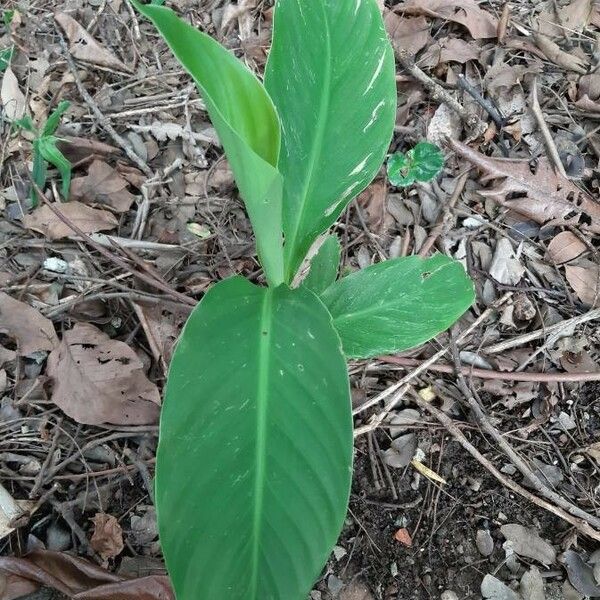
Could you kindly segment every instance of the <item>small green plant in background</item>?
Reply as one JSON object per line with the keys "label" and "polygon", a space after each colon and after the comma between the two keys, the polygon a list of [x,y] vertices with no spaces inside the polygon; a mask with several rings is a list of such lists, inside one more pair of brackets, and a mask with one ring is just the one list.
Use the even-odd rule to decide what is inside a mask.
{"label": "small green plant in background", "polygon": [[[12,58],[13,52],[13,45],[0,50],[0,75],[4,72],[9,65]],[[6,29],[8,30],[14,16],[14,10],[4,10],[2,13],[2,21]]]}
{"label": "small green plant in background", "polygon": [[[314,249],[348,205],[373,180],[382,165],[392,137],[396,110],[395,66],[393,53],[376,0],[278,0],[275,5],[273,39],[263,85],[233,54],[164,7],[132,1],[138,10],[152,21],[197,84],[228,159],[251,222],[267,286],[256,285],[239,276],[214,284],[196,307],[185,326],[170,367],[161,418],[156,474],[156,501],[161,545],[178,600],[305,600],[337,540],[346,516],[352,473],[353,425],[346,357],[367,358],[420,345],[450,326],[473,303],[473,287],[461,264],[441,254],[425,260],[416,256],[385,261],[339,279],[340,245],[335,235],[327,235],[315,255]],[[308,276],[298,286],[307,258],[313,255]]]}
{"label": "small green plant in background", "polygon": [[59,139],[54,134],[59,126],[61,117],[68,109],[71,104],[67,101],[62,101],[47,119],[41,130],[35,126],[31,118],[27,116],[15,121],[15,125],[33,134],[33,157],[32,178],[35,184],[32,188],[31,194],[32,206],[38,206],[38,194],[36,188],[43,191],[47,178],[47,163],[51,164],[56,167],[60,174],[62,183],[61,188],[61,196],[65,202],[68,198],[71,179],[72,165],[60,151],[57,146]]}
{"label": "small green plant in background", "polygon": [[420,142],[406,153],[398,152],[390,156],[387,166],[388,178],[391,184],[398,187],[406,187],[411,185],[416,182],[428,182],[435,178],[442,170],[444,163],[444,157],[442,151],[434,144],[427,142]]}

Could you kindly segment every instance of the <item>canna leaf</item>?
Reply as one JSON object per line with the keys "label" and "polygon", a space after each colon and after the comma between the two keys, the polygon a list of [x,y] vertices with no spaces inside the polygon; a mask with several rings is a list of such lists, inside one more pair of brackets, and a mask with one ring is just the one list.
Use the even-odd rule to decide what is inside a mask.
{"label": "canna leaf", "polygon": [[337,538],[345,518],[351,475],[352,451],[352,422],[347,371],[339,340],[327,311],[318,298],[306,289],[259,288],[237,276],[214,286],[192,313],[179,342],[170,369],[161,420],[157,460],[156,497],[161,545],[178,600],[305,600]]}
{"label": "canna leaf", "polygon": [[283,220],[286,281],[290,283],[315,239],[334,223],[347,204],[369,184],[382,164],[392,136],[396,111],[396,94],[393,50],[385,32],[381,15],[375,0],[277,0],[274,19],[273,43],[266,70],[265,85],[275,104],[282,124],[282,148],[278,165],[284,179]]}
{"label": "canna leaf", "polygon": [[474,300],[473,284],[460,263],[442,255],[436,255],[427,259],[414,256],[390,260],[373,265],[339,280],[326,290],[322,298],[334,319],[334,324],[340,336],[347,358],[365,358],[397,352],[422,344],[448,328],[467,310]]}
{"label": "canna leaf", "polygon": [[261,83],[237,58],[209,36],[199,31],[176,16],[172,10],[158,5],[142,5],[135,0],[131,0],[135,7],[154,23],[179,61],[194,79],[202,95],[210,117],[217,131],[237,182],[240,193],[245,203],[256,236],[257,250],[270,285],[277,285],[283,282],[282,231],[282,178],[276,167],[280,148],[280,124],[273,104]]}
{"label": "canna leaf", "polygon": [[43,191],[45,187],[47,176],[47,164],[41,154],[39,147],[39,137],[33,143],[33,155],[32,178],[36,186],[32,186],[30,194],[32,205],[33,207],[37,207],[39,202],[38,193],[37,189]]}
{"label": "canna leaf", "polygon": [[337,236],[333,235],[329,235],[323,243],[314,257],[311,262],[309,272],[304,281],[304,285],[318,295],[322,294],[328,287],[334,283],[337,277],[340,263],[341,251],[341,247]]}
{"label": "canna leaf", "polygon": [[35,153],[39,153],[43,159],[57,168],[61,176],[62,183],[61,190],[61,194],[65,202],[68,198],[71,180],[72,165],[60,151],[56,146],[57,138],[53,136],[44,136],[35,141],[38,143],[33,146],[37,149]]}
{"label": "canna leaf", "polygon": [[56,131],[60,122],[60,119],[70,106],[70,101],[61,101],[56,108],[51,114],[48,118],[45,124],[42,132],[42,136],[48,136],[53,135]]}

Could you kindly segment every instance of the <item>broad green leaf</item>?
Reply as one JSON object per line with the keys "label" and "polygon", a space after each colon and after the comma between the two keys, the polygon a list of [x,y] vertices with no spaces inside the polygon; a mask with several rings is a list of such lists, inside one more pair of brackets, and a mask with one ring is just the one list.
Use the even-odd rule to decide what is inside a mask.
{"label": "broad green leaf", "polygon": [[53,136],[43,136],[34,142],[34,151],[40,154],[44,160],[55,166],[58,170],[61,176],[62,183],[61,190],[61,194],[65,202],[68,198],[71,180],[72,165],[60,151],[56,145],[58,139]]}
{"label": "broad green leaf", "polygon": [[473,284],[460,263],[442,255],[436,255],[428,259],[413,256],[385,261],[361,270],[339,280],[321,296],[334,319],[334,324],[341,338],[346,356],[354,358],[364,358],[401,351],[424,343],[449,327],[467,310],[474,300]]}
{"label": "broad green leaf", "polygon": [[278,0],[275,9],[273,43],[266,70],[265,85],[276,106],[282,125],[282,148],[278,165],[284,179],[283,221],[286,281],[291,281],[312,244],[320,234],[333,224],[348,203],[370,183],[382,164],[392,136],[396,111],[396,92],[393,50],[385,32],[380,12],[375,0]]}
{"label": "broad green leaf", "polygon": [[161,420],[156,479],[156,497],[161,545],[178,600],[305,600],[339,534],[345,517],[351,477],[352,447],[352,423],[347,371],[339,339],[326,309],[316,296],[304,288],[259,288],[239,277],[216,284],[193,312],[180,339],[170,369]]}
{"label": "broad green leaf", "polygon": [[279,285],[283,280],[282,215],[282,178],[276,167],[280,148],[280,125],[273,103],[260,82],[236,57],[217,42],[179,18],[168,8],[156,5],[144,5],[132,0],[137,9],[152,21],[166,41],[177,58],[194,79],[203,97],[207,110],[221,141],[235,177],[241,195],[244,200],[256,236],[258,253],[270,285]]}
{"label": "broad green leaf", "polygon": [[412,149],[405,154],[401,152],[397,152],[390,157],[387,168],[389,181],[396,186],[405,187],[411,185],[416,181],[421,182],[426,182],[430,181],[439,174],[443,167],[444,163],[444,157],[442,151],[434,144],[426,142],[420,142]]}
{"label": "broad green leaf", "polygon": [[323,243],[314,257],[311,262],[309,272],[304,281],[304,285],[318,295],[322,294],[328,287],[334,283],[337,277],[340,263],[341,251],[341,247],[337,236],[333,235],[329,235]]}
{"label": "broad green leaf", "polygon": [[61,101],[56,108],[51,114],[48,118],[43,128],[42,135],[45,136],[53,135],[58,127],[61,118],[70,106],[70,101]]}

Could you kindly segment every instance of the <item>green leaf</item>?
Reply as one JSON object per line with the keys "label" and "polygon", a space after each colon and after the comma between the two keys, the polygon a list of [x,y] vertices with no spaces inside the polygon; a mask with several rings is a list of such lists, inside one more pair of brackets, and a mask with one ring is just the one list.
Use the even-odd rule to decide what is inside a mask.
{"label": "green leaf", "polygon": [[26,115],[20,119],[16,119],[12,122],[14,126],[20,128],[37,135],[37,130],[34,124],[32,118],[28,115]]}
{"label": "green leaf", "polygon": [[444,157],[442,152],[436,145],[426,142],[420,142],[412,149],[405,154],[400,152],[393,154],[388,161],[388,177],[391,184],[396,186],[403,187],[411,185],[416,181],[421,182],[428,182],[437,176],[443,168],[444,162]]}
{"label": "green leaf", "polygon": [[0,50],[0,73],[3,73],[9,65],[12,58],[13,52],[13,46]]}
{"label": "green leaf", "polygon": [[345,517],[351,476],[352,448],[352,423],[347,371],[338,336],[332,326],[330,315],[315,295],[305,289],[259,288],[238,277],[214,285],[191,315],[178,344],[170,369],[162,415],[157,459],[156,496],[161,545],[178,600],[305,600],[340,532]]}
{"label": "green leaf", "polygon": [[309,272],[304,281],[304,285],[318,295],[322,294],[328,287],[334,283],[337,277],[340,263],[341,251],[341,247],[337,236],[333,235],[329,235],[323,243],[314,257],[311,262]]}
{"label": "green leaf", "polygon": [[15,10],[11,9],[7,9],[2,11],[2,19],[4,24],[7,29],[9,29],[13,19],[14,18]]}
{"label": "green leaf", "polygon": [[422,344],[448,328],[467,310],[474,300],[473,285],[460,263],[442,255],[436,255],[427,259],[414,256],[390,260],[363,269],[339,280],[321,296],[334,319],[334,324],[341,338],[346,356],[354,358],[364,358],[397,352]]}
{"label": "green leaf", "polygon": [[35,185],[31,189],[30,196],[33,207],[37,207],[39,202],[38,193],[36,187],[41,191],[43,191],[45,187],[47,176],[47,164],[41,154],[39,147],[39,138],[33,141],[33,157],[32,178]]}
{"label": "green leaf", "polygon": [[393,50],[385,32],[380,12],[375,0],[278,0],[275,8],[273,43],[266,70],[265,85],[275,104],[282,123],[282,149],[278,165],[284,179],[283,221],[286,281],[291,281],[312,244],[320,234],[332,225],[350,201],[368,185],[380,168],[392,136],[396,111],[396,92]]}
{"label": "green leaf", "polygon": [[42,156],[44,160],[55,166],[58,170],[61,176],[62,183],[61,190],[61,195],[65,201],[68,199],[71,179],[72,165],[60,151],[56,145],[58,139],[53,136],[44,136],[36,140],[37,144],[34,143],[34,148],[37,147],[37,151]]}
{"label": "green leaf", "polygon": [[273,103],[260,82],[235,56],[214,40],[177,17],[173,11],[163,6],[144,5],[132,0],[137,9],[154,23],[183,67],[191,74],[200,90],[213,124],[218,133],[246,206],[256,236],[258,253],[270,285],[279,285],[283,280],[282,215],[282,178],[276,167],[280,148],[280,125]]}
{"label": "green leaf", "polygon": [[56,108],[51,114],[48,118],[46,122],[42,131],[42,136],[48,136],[53,135],[58,127],[61,118],[63,114],[67,111],[70,106],[70,101],[61,101]]}

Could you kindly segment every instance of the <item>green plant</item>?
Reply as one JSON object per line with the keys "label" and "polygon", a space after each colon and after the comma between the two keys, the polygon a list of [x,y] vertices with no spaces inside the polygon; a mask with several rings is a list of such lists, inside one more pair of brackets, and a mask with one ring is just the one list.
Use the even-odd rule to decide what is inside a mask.
{"label": "green plant", "polygon": [[444,162],[444,158],[440,149],[434,144],[426,142],[420,142],[405,154],[401,152],[397,152],[389,158],[387,167],[389,182],[396,186],[403,187],[411,185],[415,182],[428,182],[438,175],[443,167]]}
{"label": "green plant", "polygon": [[156,500],[161,543],[178,600],[305,600],[337,538],[345,518],[351,480],[353,443],[351,405],[345,356],[366,357],[421,344],[452,324],[472,304],[473,288],[461,265],[443,256],[389,260],[336,281],[340,257],[339,241],[329,235],[314,257],[305,283],[293,287],[305,258],[317,240],[379,172],[392,136],[396,106],[394,58],[375,0],[280,0],[276,3],[273,39],[264,85],[231,53],[163,7],[133,2],[139,11],[152,20],[180,62],[196,81],[227,156],[255,232],[257,251],[268,285],[262,288],[237,276],[213,285],[192,313],[181,336],[169,372],[161,418],[156,479]]}
{"label": "green plant", "polygon": [[[13,52],[13,47],[12,45],[0,50],[0,74],[4,72],[9,65],[12,58]],[[14,16],[14,10],[4,10],[2,13],[2,20],[5,27],[8,30]]]}
{"label": "green plant", "polygon": [[59,140],[54,134],[59,124],[62,116],[70,106],[69,101],[62,101],[50,115],[41,129],[37,128],[29,116],[14,121],[15,125],[33,134],[33,158],[32,177],[34,184],[31,191],[31,198],[33,206],[38,206],[38,196],[37,189],[44,190],[47,178],[47,162],[56,167],[60,174],[62,182],[61,193],[64,200],[68,199],[71,177],[72,165],[60,151],[56,145]]}

